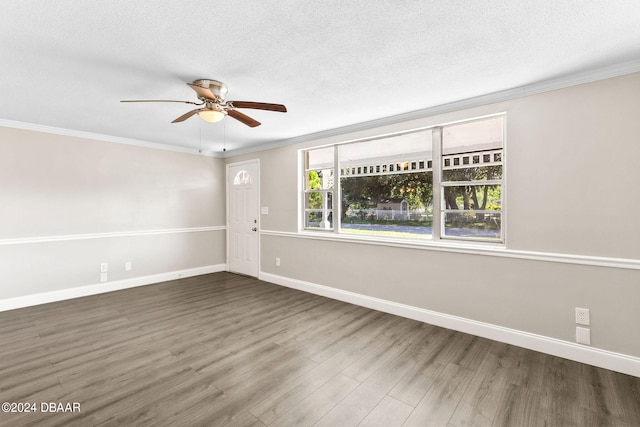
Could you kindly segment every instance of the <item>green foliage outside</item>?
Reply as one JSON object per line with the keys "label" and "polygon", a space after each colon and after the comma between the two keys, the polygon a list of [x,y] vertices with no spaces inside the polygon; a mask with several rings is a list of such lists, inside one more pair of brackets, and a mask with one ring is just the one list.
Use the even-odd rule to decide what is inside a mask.
{"label": "green foliage outside", "polygon": [[[501,186],[473,185],[461,186],[445,187],[444,192],[445,208],[453,210],[463,209],[464,210],[501,210]],[[502,176],[502,166],[490,166],[488,167],[477,167],[448,170],[444,171],[443,175],[444,181],[479,181],[495,179],[500,179]]]}
{"label": "green foliage outside", "polygon": [[456,228],[475,229],[496,230],[500,230],[501,226],[501,222],[499,217],[494,218],[481,213],[472,213],[464,215],[445,221],[445,228]]}
{"label": "green foliage outside", "polygon": [[425,209],[431,205],[433,196],[432,176],[431,172],[419,172],[402,174],[378,175],[359,177],[347,177],[341,179],[342,203],[342,211],[343,221],[347,214],[348,209],[362,209],[375,208],[377,204],[385,200],[398,198],[407,200],[410,210]]}
{"label": "green foliage outside", "polygon": [[366,223],[366,224],[389,225],[414,226],[432,226],[432,219],[426,220],[386,220],[382,219],[378,220],[374,219],[363,219],[351,217],[346,217],[340,222],[343,224],[361,224]]}
{"label": "green foliage outside", "polygon": [[[342,223],[420,226],[429,226],[433,223],[427,214],[432,208],[433,193],[432,172],[412,173],[350,177],[341,178],[342,204]],[[466,211],[482,210],[489,211],[501,211],[501,185],[462,185],[444,187],[445,208],[449,210],[460,210],[460,213],[450,215],[446,222],[446,227],[478,228],[500,230],[500,216]],[[372,214],[363,211],[367,209],[375,209],[379,203],[391,199],[403,199],[407,201],[411,212],[423,211],[422,218],[413,217],[409,220],[397,219],[378,219]],[[444,171],[444,182],[461,181],[481,181],[502,178],[502,166],[464,168]],[[356,214],[351,216],[351,210],[361,210]]]}
{"label": "green foliage outside", "polygon": [[[322,189],[322,177],[315,171],[309,171],[307,179],[307,188],[313,190],[317,190]],[[322,209],[322,193],[317,192],[313,192],[308,194],[309,199],[308,202],[308,209]]]}

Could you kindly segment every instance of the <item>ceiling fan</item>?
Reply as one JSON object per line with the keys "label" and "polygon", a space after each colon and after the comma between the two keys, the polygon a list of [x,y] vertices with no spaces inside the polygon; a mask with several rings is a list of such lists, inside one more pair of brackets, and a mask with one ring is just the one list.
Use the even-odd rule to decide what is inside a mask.
{"label": "ceiling fan", "polygon": [[261,123],[236,109],[241,108],[264,110],[280,112],[287,112],[285,105],[268,103],[243,101],[226,101],[225,97],[228,90],[227,86],[223,83],[215,80],[205,79],[201,79],[186,84],[195,91],[200,102],[165,100],[123,100],[120,102],[176,102],[197,105],[202,107],[190,111],[172,121],[172,123],[182,122],[196,114],[202,119],[209,122],[216,122],[221,120],[227,115],[251,127],[259,126]]}

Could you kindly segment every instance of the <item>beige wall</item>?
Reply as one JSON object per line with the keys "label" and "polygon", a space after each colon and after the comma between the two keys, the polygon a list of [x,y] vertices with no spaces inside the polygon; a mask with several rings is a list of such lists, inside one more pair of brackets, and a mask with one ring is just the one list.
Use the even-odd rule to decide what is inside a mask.
{"label": "beige wall", "polygon": [[[108,280],[113,281],[226,263],[224,161],[216,158],[11,128],[0,128],[0,272],[0,299],[40,293],[99,283],[100,263],[109,262]],[[123,264],[131,260],[133,269],[126,272]]]}
{"label": "beige wall", "polygon": [[[633,74],[493,104],[273,149],[228,159],[232,162],[259,157],[261,168],[261,206],[269,206],[269,214],[261,217],[261,272],[330,287],[571,342],[575,339],[575,306],[591,309],[593,347],[640,357],[640,341],[638,337],[640,289],[640,228],[637,224],[640,200],[637,196],[640,152],[640,74]],[[287,234],[297,232],[297,151],[302,148],[460,120],[507,111],[506,176],[507,252],[522,252],[525,259],[477,254],[374,245],[356,242],[318,240]],[[551,255],[577,255],[581,263],[548,262],[534,259],[540,253]],[[589,265],[592,256],[596,262],[612,258],[624,258],[630,268],[617,268]],[[275,267],[275,257],[281,258],[281,267]]]}

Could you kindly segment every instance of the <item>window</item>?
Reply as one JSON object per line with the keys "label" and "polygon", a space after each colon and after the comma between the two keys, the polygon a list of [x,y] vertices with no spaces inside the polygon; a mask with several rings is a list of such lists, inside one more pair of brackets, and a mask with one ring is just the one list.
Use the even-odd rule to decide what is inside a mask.
{"label": "window", "polygon": [[442,238],[476,239],[502,241],[502,187],[503,169],[502,165],[503,131],[503,116],[442,127],[442,190],[443,195],[442,206]]}
{"label": "window", "polygon": [[333,230],[333,213],[332,202],[334,194],[334,147],[329,147],[305,151],[305,156],[304,211],[304,227],[307,229]]}
{"label": "window", "polygon": [[433,187],[432,182],[432,154],[428,142],[431,137],[431,130],[427,130],[339,146],[341,207],[340,214],[340,233],[363,234],[394,237],[420,237],[431,236],[432,230]]}
{"label": "window", "polygon": [[451,239],[498,242],[504,242],[503,219],[503,149],[504,115],[481,119],[377,138],[302,151],[304,160],[304,230],[321,230],[350,235],[363,235],[386,238],[434,240]]}
{"label": "window", "polygon": [[252,181],[250,173],[244,170],[242,170],[238,172],[234,178],[233,185],[248,185],[252,183]]}

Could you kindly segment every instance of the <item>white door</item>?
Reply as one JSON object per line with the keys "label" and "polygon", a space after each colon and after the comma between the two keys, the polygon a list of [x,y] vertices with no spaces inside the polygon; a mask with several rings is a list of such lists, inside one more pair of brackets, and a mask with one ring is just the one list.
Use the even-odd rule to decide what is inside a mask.
{"label": "white door", "polygon": [[259,177],[258,162],[254,160],[249,162],[236,163],[227,165],[227,186],[228,226],[228,258],[230,271],[256,277],[258,276],[259,231],[258,200]]}

